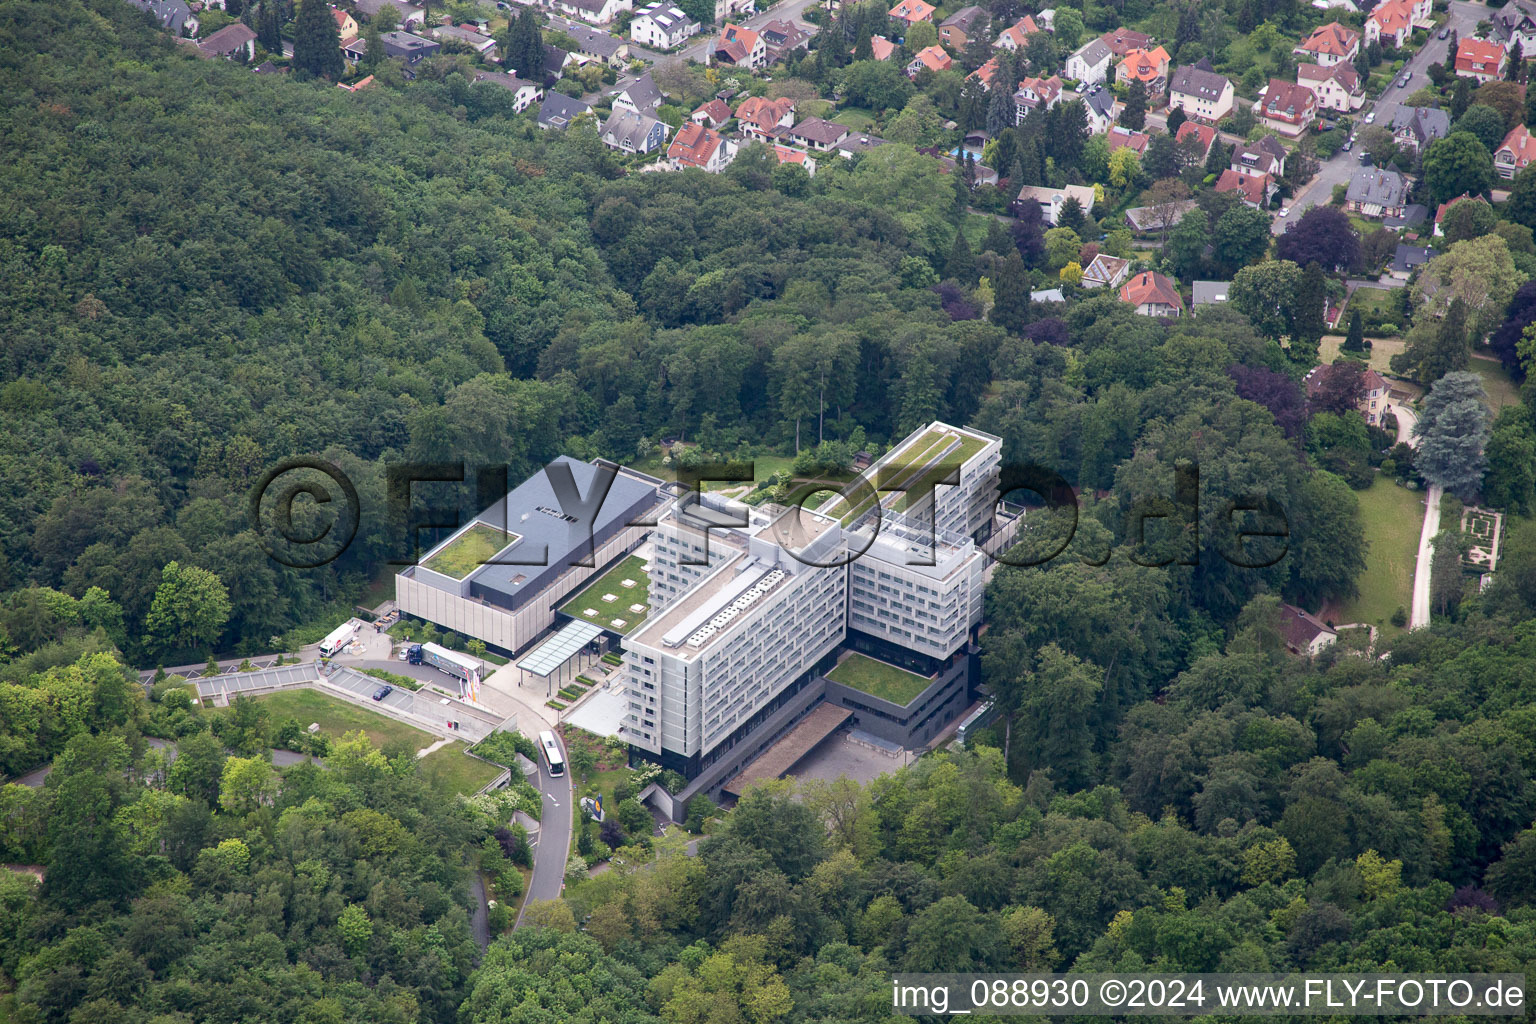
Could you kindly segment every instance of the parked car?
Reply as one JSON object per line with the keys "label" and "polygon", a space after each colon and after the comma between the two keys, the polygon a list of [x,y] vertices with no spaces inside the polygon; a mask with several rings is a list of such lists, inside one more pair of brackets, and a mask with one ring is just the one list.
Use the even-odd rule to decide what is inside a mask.
{"label": "parked car", "polygon": [[1284,207],[1279,212],[1279,216],[1282,218],[1288,217],[1290,211],[1290,207]]}
{"label": "parked car", "polygon": [[1081,94],[1085,92],[1087,88],[1087,82],[1079,82],[1074,91],[1079,94]]}
{"label": "parked car", "polygon": [[381,701],[393,692],[393,685],[384,685],[379,688],[373,693],[372,698],[375,701]]}
{"label": "parked car", "polygon": [[1347,152],[1351,151],[1354,142],[1353,138],[1346,140],[1342,147],[1343,151]]}
{"label": "parked car", "polygon": [[1449,32],[1449,28],[1442,28],[1437,35],[1437,38],[1443,40],[1448,38]]}
{"label": "parked car", "polygon": [[1399,88],[1406,88],[1412,76],[1412,72],[1406,72],[1399,80],[1397,84]]}
{"label": "parked car", "polygon": [[1375,120],[1375,111],[1370,111],[1366,116],[1364,120],[1366,124],[1373,124]]}

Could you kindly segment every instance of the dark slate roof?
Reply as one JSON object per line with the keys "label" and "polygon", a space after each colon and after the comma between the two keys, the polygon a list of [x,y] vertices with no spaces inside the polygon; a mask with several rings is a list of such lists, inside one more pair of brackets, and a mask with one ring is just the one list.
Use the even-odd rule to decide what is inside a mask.
{"label": "dark slate roof", "polygon": [[549,91],[546,95],[541,105],[537,120],[539,124],[547,127],[564,128],[580,115],[589,112],[594,108],[583,100],[569,97],[557,92]]}
{"label": "dark slate roof", "polygon": [[1348,186],[1346,196],[1346,201],[1377,204],[1384,206],[1397,206],[1403,201],[1407,187],[1404,178],[1395,171],[1370,167],[1357,170],[1352,177]]}
{"label": "dark slate roof", "polygon": [[1229,84],[1228,79],[1212,70],[1203,69],[1196,65],[1182,66],[1176,71],[1170,84],[1170,91],[1212,99],[1219,99]]}
{"label": "dark slate roof", "polygon": [[653,112],[663,103],[663,96],[660,90],[656,85],[649,71],[642,75],[622,92],[636,108],[643,112]]}
{"label": "dark slate roof", "polygon": [[1450,119],[1447,111],[1425,107],[1399,107],[1392,122],[1392,131],[1408,130],[1421,145],[1435,139],[1447,137],[1450,129]]}
{"label": "dark slate roof", "polygon": [[162,28],[179,35],[185,23],[193,15],[188,5],[180,0],[128,0],[136,7],[150,13]]}
{"label": "dark slate roof", "polygon": [[1432,247],[1397,244],[1390,270],[1395,272],[1405,273],[1432,260],[1438,253]]}

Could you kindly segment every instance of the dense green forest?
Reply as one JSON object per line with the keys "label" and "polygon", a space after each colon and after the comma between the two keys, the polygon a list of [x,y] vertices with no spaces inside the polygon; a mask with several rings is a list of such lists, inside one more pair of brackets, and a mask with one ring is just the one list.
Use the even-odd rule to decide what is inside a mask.
{"label": "dense green forest", "polygon": [[[975,251],[956,245],[956,193],[925,157],[893,145],[805,180],[744,156],[725,174],[620,175],[592,133],[544,134],[459,75],[355,94],[189,57],[118,0],[0,1],[0,381],[0,766],[10,775],[52,760],[46,786],[0,789],[0,853],[45,878],[0,871],[0,972],[10,1017],[25,1024],[719,1022],[887,1022],[890,970],[1063,969],[1536,971],[1536,530],[1514,527],[1493,586],[1372,660],[1337,649],[1312,662],[1287,655],[1275,618],[1280,596],[1314,602],[1350,594],[1367,545],[1350,484],[1320,466],[1299,382],[1314,354],[1291,354],[1234,308],[1163,325],[1106,296],[1055,313],[1028,303],[1029,271],[1047,259],[1039,224],[995,225]],[[982,669],[1006,713],[971,751],[933,754],[866,788],[847,781],[755,791],[713,825],[697,857],[633,858],[535,911],[537,926],[496,941],[477,964],[469,914],[473,868],[505,874],[519,843],[497,835],[508,809],[442,798],[407,751],[378,751],[356,736],[327,751],[326,765],[275,769],[259,754],[275,736],[240,710],[216,727],[172,681],[145,695],[124,664],[252,649],[357,593],[395,551],[383,520],[383,464],[403,457],[509,463],[514,477],[561,452],[635,459],[673,435],[725,456],[781,453],[862,434],[877,446],[938,415],[998,433],[1008,461],[1049,465],[1085,494],[1075,537],[1048,567],[999,569],[989,589]],[[269,562],[243,520],[248,487],[275,460],[307,452],[332,458],[354,477],[370,512],[358,542],[334,565],[301,573]],[[1233,565],[1224,501],[1257,493],[1286,510],[1290,554],[1261,570]],[[1179,462],[1201,466],[1199,526],[1136,534],[1134,512],[1170,495]],[[978,311],[962,293],[986,276],[996,305]],[[144,736],[180,738],[173,763]]]}
{"label": "dense green forest", "polygon": [[[724,173],[619,176],[592,131],[545,134],[460,75],[356,94],[188,56],[119,3],[12,3],[0,7],[0,83],[7,201],[0,210],[0,332],[6,339],[0,407],[0,582],[12,589],[7,608],[90,598],[108,639],[139,665],[270,648],[273,637],[358,594],[386,560],[409,554],[384,521],[383,464],[409,458],[509,464],[514,479],[561,452],[634,460],[665,436],[699,442],[698,452],[746,456],[855,435],[879,445],[938,415],[1001,433],[1008,460],[1039,462],[1088,490],[1114,488],[1123,504],[1167,490],[1175,458],[1210,459],[1211,507],[1257,485],[1288,510],[1298,546],[1329,553],[1238,578],[1205,560],[1182,600],[1224,624],[1261,583],[1309,598],[1347,593],[1362,561],[1350,495],[1314,477],[1275,420],[1305,368],[1233,311],[1167,328],[1107,298],[1078,304],[1064,322],[1029,303],[1027,269],[1046,259],[1039,223],[993,224],[977,254],[956,249],[956,191],[928,158],[895,144],[804,181],[775,175],[751,152]],[[247,492],[268,466],[295,454],[330,457],[358,482],[365,518],[357,542],[334,564],[302,573],[269,562],[246,523]],[[35,651],[21,676],[82,654],[67,621],[11,613],[4,626],[52,634],[55,645],[9,644]],[[985,273],[996,303],[984,320],[962,295]],[[215,615],[177,615],[177,592],[211,595]]]}

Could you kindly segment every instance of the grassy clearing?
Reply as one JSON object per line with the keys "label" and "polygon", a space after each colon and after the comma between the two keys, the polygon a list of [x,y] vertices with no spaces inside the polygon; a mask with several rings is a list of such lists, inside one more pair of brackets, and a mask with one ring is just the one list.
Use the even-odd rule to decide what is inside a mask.
{"label": "grassy clearing", "polygon": [[[1367,363],[1370,368],[1384,374],[1390,372],[1390,360],[1392,356],[1404,350],[1405,342],[1400,338],[1388,338],[1372,339],[1367,336],[1371,343]],[[1345,337],[1341,334],[1331,334],[1323,336],[1320,347],[1320,361],[1323,366],[1333,362],[1338,356]],[[1348,322],[1347,318],[1341,321],[1346,327]]]}
{"label": "grassy clearing", "polygon": [[1365,535],[1369,543],[1366,569],[1358,581],[1359,595],[1351,601],[1324,611],[1336,623],[1360,622],[1377,626],[1383,640],[1402,631],[1390,623],[1391,614],[1399,607],[1406,609],[1411,605],[1413,580],[1423,513],[1423,492],[1400,487],[1390,480],[1378,478],[1370,489],[1357,492]]}
{"label": "grassy clearing", "polygon": [[1518,388],[1502,365],[1496,361],[1474,357],[1470,361],[1469,368],[1480,376],[1487,396],[1487,405],[1495,415],[1505,405],[1519,404],[1520,400]]}
{"label": "grassy clearing", "polygon": [[421,770],[440,793],[471,795],[494,780],[502,772],[500,767],[475,758],[466,754],[467,746],[463,741],[454,741],[420,759]]}
{"label": "grassy clearing", "polygon": [[845,107],[837,111],[831,121],[849,127],[852,131],[868,132],[872,129],[875,122],[875,115],[866,109],[854,107]]}
{"label": "grassy clearing", "polygon": [[[641,625],[649,614],[648,576],[643,571],[645,560],[636,555],[629,555],[607,572],[597,577],[563,604],[561,610],[578,619],[595,623],[625,635]],[[630,605],[642,604],[645,610],[638,612],[631,611]],[[614,619],[622,619],[626,624],[621,627],[611,625]],[[622,582],[627,579],[635,584],[626,588]],[[613,601],[603,601],[604,596],[612,594]]]}
{"label": "grassy clearing", "polygon": [[418,750],[434,742],[434,737],[425,732],[383,715],[312,689],[301,688],[281,691],[259,698],[271,721],[292,717],[305,727],[312,723],[318,723],[320,730],[333,740],[339,740],[345,732],[362,730],[375,746],[382,748],[392,744],[411,744]]}
{"label": "grassy clearing", "polygon": [[455,579],[463,579],[481,565],[489,561],[500,551],[515,540],[517,536],[485,523],[477,522],[440,551],[423,563],[424,567]]}
{"label": "grassy clearing", "polygon": [[904,706],[912,702],[933,680],[857,653],[850,653],[827,675],[829,679],[871,695]]}

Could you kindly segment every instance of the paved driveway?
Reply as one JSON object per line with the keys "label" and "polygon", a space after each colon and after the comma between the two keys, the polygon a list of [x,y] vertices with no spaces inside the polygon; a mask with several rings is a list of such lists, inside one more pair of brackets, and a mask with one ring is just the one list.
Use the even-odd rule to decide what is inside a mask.
{"label": "paved driveway", "polygon": [[543,796],[539,835],[534,850],[534,862],[523,910],[519,912],[518,927],[522,924],[527,905],[535,901],[546,901],[558,898],[563,890],[563,880],[571,843],[573,807],[570,772],[557,778],[550,777],[541,757],[536,783]]}

